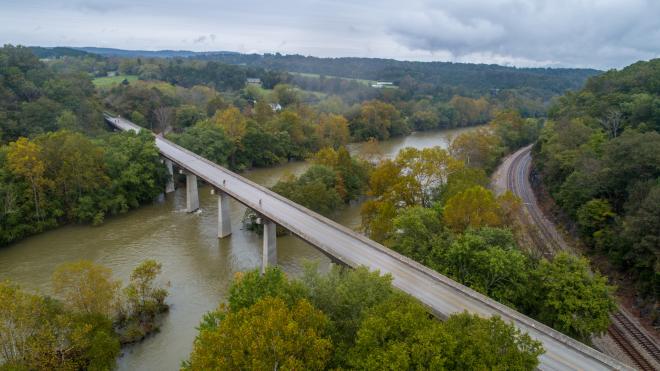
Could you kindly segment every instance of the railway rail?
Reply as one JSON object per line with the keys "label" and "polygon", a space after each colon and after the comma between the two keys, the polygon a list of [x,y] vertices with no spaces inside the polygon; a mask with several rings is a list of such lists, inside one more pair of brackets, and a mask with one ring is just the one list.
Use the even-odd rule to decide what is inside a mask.
{"label": "railway rail", "polygon": [[[569,249],[567,245],[552,224],[543,214],[538,205],[529,180],[531,169],[531,145],[521,149],[513,154],[503,162],[503,171],[500,176],[506,176],[506,188],[517,196],[521,198],[524,204],[524,214],[522,218],[528,217],[535,227],[533,232],[526,224],[529,237],[543,254],[549,257],[560,251]],[[655,340],[649,336],[622,311],[618,311],[611,316],[612,323],[608,330],[609,334],[623,352],[627,354],[640,370],[660,370],[660,348]]]}

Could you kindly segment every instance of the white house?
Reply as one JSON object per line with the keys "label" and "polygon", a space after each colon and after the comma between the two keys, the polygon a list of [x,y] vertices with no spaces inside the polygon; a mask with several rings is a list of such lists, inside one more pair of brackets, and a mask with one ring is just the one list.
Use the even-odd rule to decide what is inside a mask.
{"label": "white house", "polygon": [[261,87],[262,86],[262,82],[261,82],[260,78],[247,78],[246,81],[246,85],[253,85]]}

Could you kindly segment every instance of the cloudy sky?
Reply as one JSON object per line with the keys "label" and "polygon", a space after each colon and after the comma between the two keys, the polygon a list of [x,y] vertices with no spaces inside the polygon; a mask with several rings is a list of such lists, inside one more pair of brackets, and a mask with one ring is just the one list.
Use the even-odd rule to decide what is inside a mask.
{"label": "cloudy sky", "polygon": [[342,56],[379,57],[407,60],[473,62],[528,66],[619,68],[641,59],[660,57],[660,0],[317,0],[283,0],[275,1],[231,0],[0,0],[0,43],[49,46],[93,46],[129,49],[180,49],[200,51],[225,50],[249,53],[275,52],[329,57]]}

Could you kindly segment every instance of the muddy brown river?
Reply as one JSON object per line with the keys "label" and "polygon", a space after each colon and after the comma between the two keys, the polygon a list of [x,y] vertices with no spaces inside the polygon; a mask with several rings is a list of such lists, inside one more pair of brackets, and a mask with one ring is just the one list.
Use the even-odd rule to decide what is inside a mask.
{"label": "muddy brown river", "polygon": [[[109,218],[99,227],[75,225],[58,228],[0,249],[0,280],[8,279],[27,289],[45,294],[51,294],[50,279],[55,268],[60,264],[81,259],[88,259],[111,268],[116,277],[125,281],[133,268],[144,259],[155,259],[163,264],[163,277],[171,284],[167,301],[172,309],[164,318],[160,332],[140,343],[124,349],[118,363],[118,370],[177,370],[190,353],[197,326],[204,313],[217,307],[226,297],[229,285],[235,273],[260,267],[261,258],[260,236],[242,229],[241,220],[246,208],[234,201],[231,205],[232,235],[222,240],[217,239],[217,203],[209,188],[203,186],[199,188],[201,212],[191,214],[185,213],[185,189],[181,188],[159,201],[120,216]],[[293,236],[278,237],[278,263],[287,274],[294,276],[301,273],[305,262],[311,260],[319,261],[321,269],[328,269],[330,260],[313,247]],[[434,146],[446,147],[450,138],[467,129],[448,130],[414,133],[408,136],[380,142],[379,147],[384,156],[393,157],[403,147],[424,148]],[[310,165],[306,162],[294,162],[275,167],[248,171],[242,175],[262,185],[271,186],[286,174],[300,174]],[[332,218],[347,227],[358,228],[360,224],[359,204],[352,204],[337,212]],[[353,154],[361,154],[363,144],[352,144],[349,148]]]}

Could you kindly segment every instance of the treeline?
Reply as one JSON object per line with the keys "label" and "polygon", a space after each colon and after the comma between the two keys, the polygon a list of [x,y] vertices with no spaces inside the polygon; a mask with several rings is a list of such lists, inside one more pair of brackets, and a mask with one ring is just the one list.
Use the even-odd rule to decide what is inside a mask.
{"label": "treeline", "polygon": [[[544,129],[539,143],[535,148],[535,166],[539,171],[545,186],[559,206],[575,224],[584,242],[595,252],[607,256],[614,265],[631,276],[651,305],[657,304],[660,287],[660,238],[660,92],[660,58],[646,62],[638,62],[620,71],[611,71],[589,80],[583,90],[563,96],[551,110],[551,119]],[[657,320],[657,307],[653,316]]]}
{"label": "treeline", "polygon": [[492,298],[583,342],[589,343],[592,334],[605,332],[609,325],[609,315],[615,308],[612,287],[608,286],[606,278],[597,273],[591,273],[588,260],[560,253],[551,260],[541,259],[517,244],[514,236],[517,226],[516,218],[520,210],[520,200],[509,192],[497,195],[487,188],[490,182],[487,174],[493,170],[503,155],[534,141],[540,130],[539,121],[532,119],[523,119],[515,112],[503,112],[486,128],[461,134],[452,142],[448,151],[438,148],[418,150],[410,148],[402,150],[395,159],[382,161],[371,173],[369,181],[369,200],[362,207],[362,224],[369,236],[391,248]]}
{"label": "treeline", "polygon": [[262,276],[257,270],[238,275],[232,284],[227,304],[206,315],[200,325],[189,360],[183,364],[183,370],[270,369],[301,369],[310,370],[343,369],[377,370],[388,369],[434,369],[438,370],[501,369],[533,370],[538,364],[538,356],[544,352],[541,343],[532,339],[498,317],[484,319],[467,313],[452,315],[444,323],[433,319],[421,304],[391,287],[392,276],[382,276],[363,267],[352,270],[342,270],[335,266],[329,273],[320,276],[315,267],[309,267],[301,280],[288,279],[278,268],[269,268]]}
{"label": "treeline", "polygon": [[103,93],[103,100],[108,108],[140,125],[158,132],[172,132],[171,138],[185,147],[216,162],[237,170],[253,167],[268,166],[286,161],[303,159],[327,146],[335,148],[353,141],[364,141],[371,138],[382,140],[408,134],[414,130],[426,130],[482,124],[487,122],[498,109],[484,98],[455,97],[447,103],[435,103],[430,100],[421,100],[417,102],[370,100],[349,106],[338,96],[319,98],[312,104],[306,99],[311,95],[287,84],[279,84],[269,91],[250,86],[236,94],[221,94],[208,87],[197,85],[189,89],[160,82],[138,82],[120,85]]}
{"label": "treeline", "polygon": [[407,76],[421,83],[426,83],[442,87],[457,87],[486,94],[492,89],[507,89],[528,88],[537,89],[547,96],[564,93],[567,89],[579,89],[587,78],[598,73],[596,70],[582,69],[518,68],[494,65],[439,62],[413,62],[371,58],[321,58],[296,55],[266,54],[262,55],[254,54],[222,54],[195,57],[201,59],[215,60],[233,64],[241,64],[273,70],[288,71],[351,78],[400,82]]}
{"label": "treeline", "polygon": [[158,315],[168,310],[165,300],[168,294],[167,289],[156,280],[162,269],[161,264],[151,260],[146,260],[137,266],[130,275],[129,283],[121,290],[121,282],[113,279],[111,270],[86,260],[64,264],[56,269],[52,277],[52,285],[56,298],[27,292],[8,282],[0,282],[0,370],[114,370],[121,345],[137,341],[158,328]]}
{"label": "treeline", "polygon": [[161,193],[165,183],[165,170],[160,161],[153,137],[146,133],[140,134],[129,133],[111,134],[92,140],[79,133],[62,130],[36,136],[32,139],[22,138],[0,147],[0,245],[4,245],[36,233],[70,222],[90,222],[96,224],[102,222],[105,216],[121,213],[152,200]]}
{"label": "treeline", "polygon": [[[516,242],[517,218],[521,207],[520,200],[509,192],[499,195],[488,189],[490,182],[489,176],[504,155],[535,141],[541,129],[541,121],[534,119],[523,119],[517,112],[507,111],[497,115],[487,127],[463,133],[453,140],[448,151],[438,147],[423,149],[405,148],[393,159],[378,160],[376,155],[360,160],[351,158],[345,149],[324,149],[313,157],[314,165],[298,177],[284,178],[272,188],[276,192],[319,213],[330,216],[348,200],[363,195],[368,196],[361,209],[363,231],[371,238],[494,299],[581,341],[589,343],[591,335],[605,331],[610,324],[609,315],[615,308],[613,289],[599,273],[592,273],[587,260],[562,253],[551,260],[542,259]],[[355,184],[349,197],[341,198],[346,184]],[[248,218],[246,225],[251,228],[255,218]]]}
{"label": "treeline", "polygon": [[94,88],[87,74],[78,71],[67,73],[55,73],[39,60],[28,48],[17,46],[6,45],[0,49],[0,143],[6,143],[22,136],[28,137],[61,129],[95,132],[102,128],[103,121],[100,106],[95,98]]}

